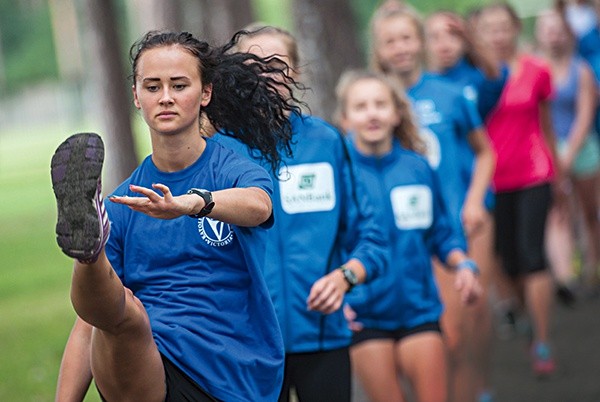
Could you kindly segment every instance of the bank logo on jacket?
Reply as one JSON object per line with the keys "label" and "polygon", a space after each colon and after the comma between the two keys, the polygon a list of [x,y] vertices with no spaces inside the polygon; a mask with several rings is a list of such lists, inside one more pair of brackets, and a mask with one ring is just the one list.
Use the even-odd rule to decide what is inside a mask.
{"label": "bank logo on jacket", "polygon": [[432,194],[429,187],[422,185],[409,185],[396,187],[391,191],[390,196],[396,225],[400,230],[421,229],[426,229],[430,227],[433,221],[433,207]]}
{"label": "bank logo on jacket", "polygon": [[206,217],[198,219],[198,230],[203,240],[209,245],[215,247],[220,247],[225,246],[231,243],[233,239],[234,233],[229,224]]}
{"label": "bank logo on jacket", "polygon": [[280,180],[278,182],[280,193],[282,208],[287,214],[328,211],[332,210],[336,204],[334,176],[332,167],[329,163],[321,162],[322,163],[302,164],[284,167],[279,175]]}

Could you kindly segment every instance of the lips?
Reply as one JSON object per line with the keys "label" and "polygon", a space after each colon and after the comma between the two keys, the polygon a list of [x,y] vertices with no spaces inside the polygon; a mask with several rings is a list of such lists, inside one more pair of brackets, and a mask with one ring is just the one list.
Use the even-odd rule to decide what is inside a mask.
{"label": "lips", "polygon": [[162,118],[166,118],[173,117],[177,114],[175,112],[171,111],[164,111],[159,113],[158,113],[157,117]]}

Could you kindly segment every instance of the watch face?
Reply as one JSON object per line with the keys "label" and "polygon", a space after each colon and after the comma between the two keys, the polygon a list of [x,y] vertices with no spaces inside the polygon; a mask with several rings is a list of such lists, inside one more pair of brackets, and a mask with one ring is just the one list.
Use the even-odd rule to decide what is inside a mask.
{"label": "watch face", "polygon": [[357,277],[353,271],[347,268],[344,268],[343,270],[344,276],[348,283],[353,286],[357,284],[358,280]]}

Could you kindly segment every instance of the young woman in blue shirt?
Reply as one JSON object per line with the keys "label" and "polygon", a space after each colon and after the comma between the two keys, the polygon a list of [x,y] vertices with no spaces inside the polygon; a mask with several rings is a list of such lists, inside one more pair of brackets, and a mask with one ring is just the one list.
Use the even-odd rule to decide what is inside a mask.
{"label": "young woman in blue shirt", "polygon": [[[92,378],[104,400],[167,401],[240,401],[277,401],[283,378],[284,350],[280,329],[263,277],[265,229],[272,225],[272,184],[267,171],[201,135],[202,119],[231,132],[271,161],[273,170],[279,165],[278,147],[288,147],[292,127],[282,113],[296,108],[271,87],[266,74],[286,74],[282,70],[248,54],[229,54],[232,43],[216,49],[184,32],[150,32],[132,47],[134,102],[149,127],[153,152],[105,202],[101,196],[101,174],[104,150],[100,136],[88,133],[71,136],[60,145],[52,159],[52,182],[58,206],[57,240],[64,253],[75,259],[70,299],[78,316],[63,356],[56,396],[57,401],[82,401]],[[250,90],[256,95],[250,102],[247,97]]]}

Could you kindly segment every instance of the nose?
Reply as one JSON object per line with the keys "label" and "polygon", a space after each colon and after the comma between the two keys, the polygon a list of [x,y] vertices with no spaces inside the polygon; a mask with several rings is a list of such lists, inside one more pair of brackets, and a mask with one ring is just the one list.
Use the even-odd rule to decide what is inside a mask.
{"label": "nose", "polygon": [[171,95],[168,87],[165,87],[162,92],[162,95],[159,101],[160,104],[163,105],[173,104],[173,99]]}

